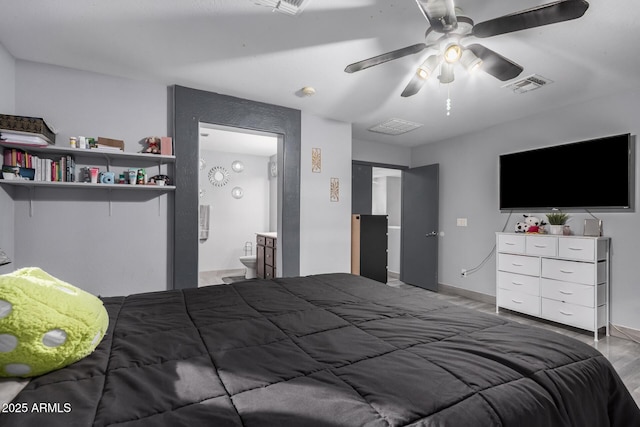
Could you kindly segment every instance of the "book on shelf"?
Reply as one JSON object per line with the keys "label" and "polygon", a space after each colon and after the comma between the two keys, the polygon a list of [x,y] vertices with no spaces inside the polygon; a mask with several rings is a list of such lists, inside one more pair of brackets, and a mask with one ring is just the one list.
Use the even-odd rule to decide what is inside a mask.
{"label": "book on shelf", "polygon": [[20,149],[12,148],[5,148],[3,155],[3,167],[15,167],[32,170],[34,172],[29,174],[29,179],[40,181],[69,182],[75,181],[75,169],[76,165],[73,156],[66,155],[56,159],[45,158],[33,155]]}

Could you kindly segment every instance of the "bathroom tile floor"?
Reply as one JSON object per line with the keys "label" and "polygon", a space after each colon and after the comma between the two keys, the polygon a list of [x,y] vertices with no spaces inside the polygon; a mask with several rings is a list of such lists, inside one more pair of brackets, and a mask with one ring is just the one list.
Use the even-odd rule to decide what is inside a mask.
{"label": "bathroom tile floor", "polygon": [[198,281],[198,287],[208,286],[213,285],[219,285],[223,284],[230,283],[238,278],[243,278],[245,273],[245,269],[243,267],[242,269],[220,270],[199,272]]}

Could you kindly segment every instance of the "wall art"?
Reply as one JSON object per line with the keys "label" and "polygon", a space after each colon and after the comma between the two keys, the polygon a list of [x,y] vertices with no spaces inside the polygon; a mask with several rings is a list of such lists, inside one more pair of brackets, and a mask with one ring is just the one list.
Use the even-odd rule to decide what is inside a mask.
{"label": "wall art", "polygon": [[333,202],[339,202],[339,191],[340,187],[339,182],[339,178],[330,178],[330,201]]}
{"label": "wall art", "polygon": [[319,148],[312,148],[312,172],[315,173],[320,173],[321,171],[321,149]]}

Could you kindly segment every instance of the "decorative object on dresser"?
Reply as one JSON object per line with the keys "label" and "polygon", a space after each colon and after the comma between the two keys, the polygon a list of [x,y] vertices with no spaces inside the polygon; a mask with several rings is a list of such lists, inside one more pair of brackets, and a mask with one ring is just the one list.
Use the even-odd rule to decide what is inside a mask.
{"label": "decorative object on dresser", "polygon": [[568,214],[559,211],[546,214],[549,224],[550,234],[557,235],[564,234],[564,227],[569,218]]}
{"label": "decorative object on dresser", "polygon": [[257,233],[256,257],[256,273],[258,278],[263,279],[271,279],[276,277],[277,273],[276,265],[277,243],[276,233]]}
{"label": "decorative object on dresser", "polygon": [[598,341],[598,330],[604,326],[609,336],[609,309],[610,266],[609,255],[610,239],[606,237],[595,237],[548,235],[525,235],[509,233],[496,233],[497,265],[496,312],[504,308],[594,332],[594,340]]}

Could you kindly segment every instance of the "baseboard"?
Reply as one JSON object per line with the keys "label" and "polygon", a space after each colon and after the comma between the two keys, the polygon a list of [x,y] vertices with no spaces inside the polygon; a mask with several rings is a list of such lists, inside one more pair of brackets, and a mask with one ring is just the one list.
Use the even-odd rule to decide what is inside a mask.
{"label": "baseboard", "polygon": [[630,328],[618,325],[610,324],[610,332],[611,336],[615,336],[616,337],[634,341],[640,343],[640,330],[637,330]]}
{"label": "baseboard", "polygon": [[493,296],[457,287],[439,283],[438,286],[438,292],[445,294],[459,296],[467,298],[472,300],[486,303],[494,305],[496,304],[496,298]]}

